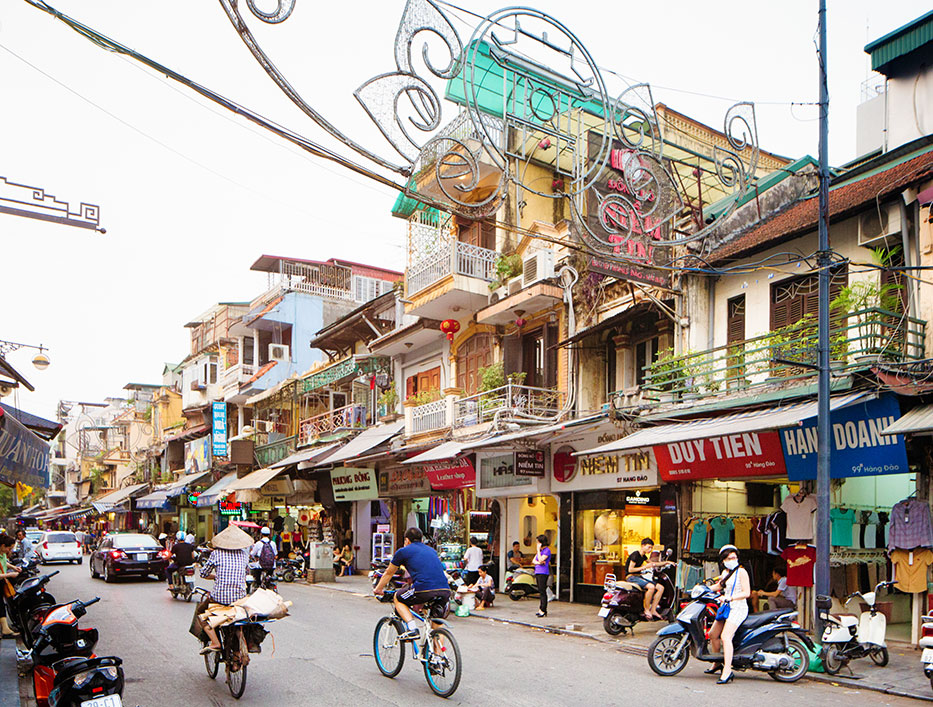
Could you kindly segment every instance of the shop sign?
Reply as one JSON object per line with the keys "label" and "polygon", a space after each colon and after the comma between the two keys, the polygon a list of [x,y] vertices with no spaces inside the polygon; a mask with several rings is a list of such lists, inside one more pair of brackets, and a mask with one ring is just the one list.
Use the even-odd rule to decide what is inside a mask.
{"label": "shop sign", "polygon": [[635,506],[656,507],[660,506],[660,490],[647,491],[635,490],[636,491],[627,492],[625,496],[625,504],[631,506]]}
{"label": "shop sign", "polygon": [[782,476],[786,473],[778,432],[767,431],[755,433],[743,433],[660,445],[653,448],[661,478],[666,481]]}
{"label": "shop sign", "polygon": [[555,451],[553,456],[554,482],[551,490],[557,492],[651,487],[658,485],[658,474],[653,455],[649,452],[639,452],[628,454],[611,454],[583,457],[572,456],[576,449],[566,444]]}
{"label": "shop sign", "polygon": [[480,486],[482,490],[520,487],[533,485],[533,476],[518,476],[516,465],[516,454],[509,453],[500,455],[483,457],[479,458],[480,476]]}
{"label": "shop sign", "polygon": [[390,524],[377,524],[375,532],[378,533],[386,534],[391,532]]}
{"label": "shop sign", "polygon": [[389,497],[421,496],[430,494],[430,484],[424,470],[418,467],[401,466],[397,467],[390,467],[378,473],[378,486],[380,496]]}
{"label": "shop sign", "polygon": [[218,508],[220,516],[237,516],[241,514],[244,504],[240,502],[227,499],[218,500]]}
{"label": "shop sign", "polygon": [[422,465],[432,488],[436,490],[449,490],[475,486],[476,480],[475,468],[468,458],[462,458],[451,462]]}
{"label": "shop sign", "polygon": [[185,474],[191,474],[206,471],[211,468],[212,456],[211,436],[208,435],[201,438],[185,443]]}
{"label": "shop sign", "polygon": [[518,476],[535,477],[541,477],[545,476],[545,456],[543,451],[537,450],[531,451],[519,451],[515,452],[515,473]]}
{"label": "shop sign", "polygon": [[[909,472],[903,435],[881,435],[881,431],[900,417],[899,403],[893,395],[885,395],[877,399],[835,410],[831,414],[831,478],[842,478],[905,473]],[[817,418],[810,418],[798,427],[783,430],[779,433],[789,479],[796,481],[816,478],[817,438]]]}
{"label": "shop sign", "polygon": [[12,486],[18,482],[35,487],[49,487],[49,466],[50,446],[8,413],[0,413],[0,482]]}
{"label": "shop sign", "polygon": [[197,500],[200,495],[200,492],[193,492],[188,494],[187,493],[187,498],[189,505],[193,506],[197,506]]}
{"label": "shop sign", "polygon": [[213,447],[212,452],[214,456],[219,456],[223,457],[227,456],[227,425],[226,402],[212,402],[212,433]]}
{"label": "shop sign", "polygon": [[375,470],[367,468],[336,467],[330,472],[334,498],[337,502],[345,501],[374,500],[378,498],[378,489]]}

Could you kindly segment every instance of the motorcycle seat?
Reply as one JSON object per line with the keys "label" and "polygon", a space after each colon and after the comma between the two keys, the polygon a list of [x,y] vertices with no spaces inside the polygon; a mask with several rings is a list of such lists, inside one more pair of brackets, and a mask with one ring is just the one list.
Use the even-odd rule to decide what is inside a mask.
{"label": "motorcycle seat", "polygon": [[775,621],[780,616],[791,612],[787,610],[777,610],[773,611],[767,611],[749,615],[742,624],[740,628],[744,631],[752,630],[768,623]]}
{"label": "motorcycle seat", "polygon": [[919,646],[922,648],[933,648],[933,637],[922,637],[919,642]]}
{"label": "motorcycle seat", "polygon": [[615,580],[615,587],[627,591],[641,591],[640,587],[627,581],[623,580]]}

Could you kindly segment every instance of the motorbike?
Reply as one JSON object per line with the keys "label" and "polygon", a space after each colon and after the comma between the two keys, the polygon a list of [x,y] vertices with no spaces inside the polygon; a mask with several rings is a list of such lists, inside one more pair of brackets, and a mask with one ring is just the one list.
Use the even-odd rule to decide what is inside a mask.
{"label": "motorbike", "polygon": [[929,679],[933,688],[933,615],[924,615],[922,619],[921,636],[919,644],[922,650],[921,659],[925,676]]}
{"label": "motorbike", "polygon": [[183,598],[186,602],[190,602],[194,592],[195,584],[195,568],[193,564],[176,570],[172,573],[171,582],[167,589],[171,594],[173,599]]}
{"label": "motorbike", "polygon": [[[507,573],[504,591],[514,602],[522,599],[527,596],[538,596],[539,594],[533,571],[524,568],[520,568]],[[552,586],[553,578],[549,576],[548,583],[548,589]]]}
{"label": "motorbike", "polygon": [[35,633],[45,616],[56,604],[56,600],[54,596],[45,590],[47,583],[60,572],[56,571],[46,575],[30,577],[16,586],[14,595],[7,599],[9,620],[12,626],[20,633],[27,648],[32,647]]}
{"label": "motorbike", "polygon": [[100,601],[98,597],[85,602],[79,600],[56,606],[47,613],[36,633],[33,645],[28,651],[17,651],[17,666],[21,676],[32,670],[35,695],[38,707],[80,707],[91,706],[122,707],[123,674],[120,659],[115,657],[102,658],[94,655],[93,650],[98,640],[98,632],[95,628],[83,629],[78,627],[78,620],[85,615],[88,607]]}
{"label": "motorbike", "polygon": [[849,615],[833,616],[826,610],[820,610],[820,617],[825,623],[822,644],[821,658],[826,674],[835,675],[853,659],[868,657],[877,665],[883,667],[887,665],[889,657],[885,642],[886,630],[886,616],[876,609],[876,601],[879,591],[884,587],[894,586],[894,582],[887,581],[877,584],[874,591],[864,594],[855,592],[846,597],[845,605],[854,598],[861,598],[868,606],[867,610],[862,612],[859,618]]}
{"label": "motorbike", "polygon": [[[624,580],[618,580],[614,574],[607,574],[604,580],[604,593],[598,614],[603,620],[604,631],[614,636],[633,630],[635,623],[647,621],[644,616],[644,590],[637,585]],[[655,572],[653,580],[655,584],[661,587],[663,593],[657,611],[668,621],[676,605],[676,590],[673,577],[673,566],[669,566]],[[672,556],[672,550],[667,550],[665,558]]]}
{"label": "motorbike", "polygon": [[259,576],[258,581],[253,568],[247,570],[246,583],[246,588],[247,594],[251,594],[260,588],[267,589],[277,592],[277,583],[273,571],[260,571],[257,567],[255,571]]}
{"label": "motorbike", "polygon": [[304,559],[291,559],[287,558],[277,560],[274,572],[276,579],[289,583],[294,582],[296,578],[302,578],[306,576]]}
{"label": "motorbike", "polygon": [[[765,672],[776,681],[792,683],[798,681],[806,674],[809,664],[808,650],[814,650],[813,642],[796,622],[797,613],[782,610],[750,614],[733,637],[734,653],[732,668],[737,671],[750,669]],[[723,655],[708,653],[708,640],[710,606],[717,603],[720,595],[704,583],[694,587],[691,592],[691,601],[676,617],[675,621],[658,631],[657,637],[648,650],[648,666],[658,675],[667,677],[680,673],[686,666],[692,653],[699,660],[706,662],[720,662]]]}

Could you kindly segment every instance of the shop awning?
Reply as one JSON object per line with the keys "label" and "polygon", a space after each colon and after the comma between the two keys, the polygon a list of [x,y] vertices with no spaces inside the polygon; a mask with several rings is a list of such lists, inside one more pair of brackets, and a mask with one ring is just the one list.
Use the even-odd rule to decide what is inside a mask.
{"label": "shop awning", "polygon": [[246,476],[235,480],[225,489],[228,494],[236,491],[255,490],[259,489],[280,473],[284,471],[284,468],[279,468],[267,467],[252,472]]}
{"label": "shop awning", "polygon": [[95,509],[88,507],[76,510],[72,510],[62,515],[60,519],[73,519],[86,516],[92,514]]}
{"label": "shop awning", "polygon": [[149,484],[143,483],[118,489],[107,494],[98,499],[91,504],[100,514],[109,511],[118,505],[131,498],[133,494],[138,492],[145,488]]}
{"label": "shop awning", "polygon": [[879,432],[884,435],[892,435],[896,434],[933,432],[933,405],[923,405],[915,408],[906,413],[893,423]]}
{"label": "shop awning", "polygon": [[231,472],[223,477],[210,487],[199,495],[195,505],[200,508],[211,506],[221,498],[229,494],[228,487],[237,480],[237,476],[236,472]]}
{"label": "shop awning", "polygon": [[38,512],[44,506],[44,502],[41,502],[21,510],[16,514],[19,516],[29,516],[34,513]]}
{"label": "shop awning", "polygon": [[404,429],[404,419],[387,424],[371,427],[365,430],[352,440],[345,446],[326,459],[328,463],[335,464],[356,458],[393,437]]}
{"label": "shop awning", "polygon": [[304,462],[311,462],[322,457],[330,451],[339,447],[341,443],[337,442],[328,444],[302,450],[283,459],[271,465],[271,468],[282,468],[298,464]]}
{"label": "shop awning", "polygon": [[167,486],[164,490],[168,498],[173,498],[182,495],[187,487],[211,473],[210,469],[204,471],[187,474],[181,477]]}
{"label": "shop awning", "polygon": [[142,509],[158,509],[170,507],[170,501],[166,490],[162,490],[141,497],[137,499],[136,504],[137,508]]}
{"label": "shop awning", "polygon": [[469,450],[487,447],[506,446],[513,442],[521,440],[538,440],[553,435],[557,435],[569,429],[598,424],[606,422],[606,414],[600,414],[577,419],[573,419],[554,424],[530,427],[520,431],[498,435],[462,444],[464,450]]}
{"label": "shop awning", "polygon": [[[719,417],[699,419],[687,422],[656,426],[642,429],[624,438],[587,450],[576,452],[574,456],[595,455],[634,449],[646,448],[680,442],[736,434],[780,429],[799,425],[802,421],[817,416],[818,405],[816,400],[810,402],[733,414]],[[870,393],[853,393],[830,400],[830,410],[836,410],[877,396]]]}
{"label": "shop awning", "polygon": [[464,447],[462,443],[452,442],[445,442],[403,461],[402,464],[414,464],[434,462],[451,459],[456,457],[463,451]]}
{"label": "shop awning", "polygon": [[206,436],[212,429],[206,425],[202,425],[193,428],[181,431],[171,436],[168,436],[163,440],[167,443],[177,441],[190,441],[196,438]]}
{"label": "shop awning", "polygon": [[49,470],[50,448],[49,443],[30,430],[11,414],[0,408],[0,482],[12,486],[19,482],[35,488],[49,488]]}

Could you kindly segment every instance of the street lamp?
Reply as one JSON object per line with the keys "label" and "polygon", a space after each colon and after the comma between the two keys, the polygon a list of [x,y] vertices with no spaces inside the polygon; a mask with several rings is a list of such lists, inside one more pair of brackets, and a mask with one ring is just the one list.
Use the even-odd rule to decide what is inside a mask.
{"label": "street lamp", "polygon": [[21,348],[31,348],[39,350],[32,360],[34,367],[39,370],[45,370],[50,364],[50,358],[45,354],[46,349],[41,345],[26,344],[4,340],[0,340],[0,357],[4,357],[8,354]]}

